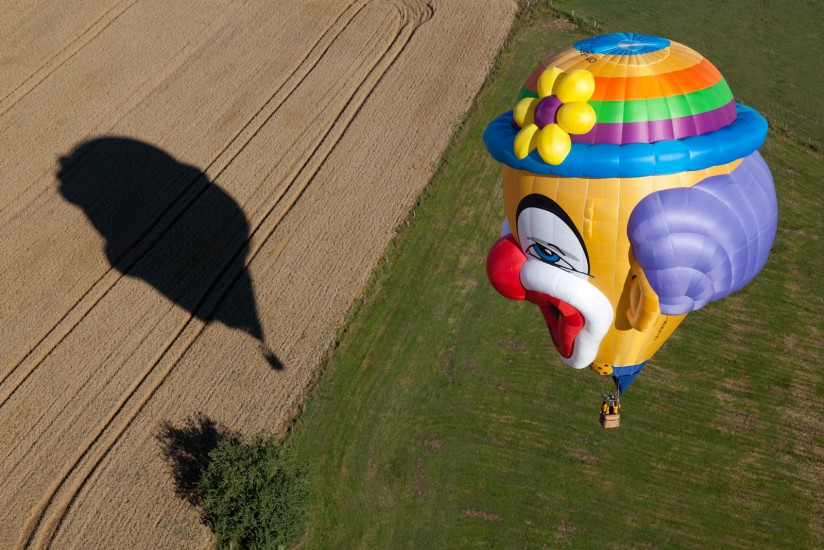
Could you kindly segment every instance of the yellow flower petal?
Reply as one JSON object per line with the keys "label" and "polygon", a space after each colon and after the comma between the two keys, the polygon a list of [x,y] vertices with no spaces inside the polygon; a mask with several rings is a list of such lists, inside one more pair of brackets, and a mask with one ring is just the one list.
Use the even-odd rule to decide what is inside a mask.
{"label": "yellow flower petal", "polygon": [[539,133],[537,143],[537,148],[542,159],[549,164],[556,165],[561,164],[569,153],[571,149],[571,141],[568,134],[556,124],[552,124],[544,127]]}
{"label": "yellow flower petal", "polygon": [[514,140],[514,152],[517,158],[522,159],[526,157],[537,145],[537,141],[539,129],[536,124],[528,124],[519,131]]}
{"label": "yellow flower petal", "polygon": [[552,67],[544,70],[539,77],[537,83],[537,89],[538,93],[541,98],[550,96],[553,92],[553,88],[559,76],[566,74],[562,70],[556,67]]}
{"label": "yellow flower petal", "polygon": [[517,103],[513,112],[513,117],[518,126],[522,128],[526,126],[534,123],[534,115],[535,109],[539,101],[537,98],[524,98]]}
{"label": "yellow flower petal", "polygon": [[570,134],[584,134],[590,131],[596,123],[596,114],[593,108],[589,103],[581,102],[571,102],[563,104],[559,109],[556,116],[557,123],[561,126],[563,130]]}
{"label": "yellow flower petal", "polygon": [[586,102],[592,97],[595,87],[595,81],[593,75],[589,71],[581,69],[568,73],[555,87],[554,92],[563,103],[576,102]]}

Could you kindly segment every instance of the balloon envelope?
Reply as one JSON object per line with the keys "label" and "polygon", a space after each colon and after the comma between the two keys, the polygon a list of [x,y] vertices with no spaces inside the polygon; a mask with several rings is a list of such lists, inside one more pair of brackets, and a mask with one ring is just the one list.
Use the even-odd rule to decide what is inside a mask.
{"label": "balloon envelope", "polygon": [[[554,55],[530,75],[520,93],[518,117],[508,111],[491,122],[483,135],[488,150],[503,166],[504,210],[511,235],[504,235],[488,255],[487,270],[492,285],[507,298],[534,302],[542,311],[552,341],[563,362],[575,368],[589,367],[602,374],[612,374],[622,392],[688,313],[741,288],[763,268],[775,234],[777,211],[772,175],[757,150],[764,142],[768,123],[755,110],[736,104],[722,74],[699,53],[667,39],[628,33],[617,33],[584,40]],[[579,104],[584,97],[595,113],[595,123],[581,124],[556,115],[564,109],[563,83],[579,91],[566,93]],[[592,73],[594,89],[576,83],[581,70]],[[520,124],[530,124],[528,140],[519,140]],[[555,138],[560,131],[572,145],[565,146]]]}

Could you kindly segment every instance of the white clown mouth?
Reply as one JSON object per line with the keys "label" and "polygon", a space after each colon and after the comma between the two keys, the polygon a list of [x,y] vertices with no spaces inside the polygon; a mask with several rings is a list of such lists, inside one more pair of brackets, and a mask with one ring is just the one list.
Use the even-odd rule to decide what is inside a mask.
{"label": "white clown mouth", "polygon": [[588,281],[554,266],[532,258],[527,258],[520,271],[520,282],[527,291],[526,299],[538,305],[543,313],[555,347],[565,364],[577,369],[587,368],[595,359],[601,342],[608,331],[613,319],[612,306],[604,294]]}

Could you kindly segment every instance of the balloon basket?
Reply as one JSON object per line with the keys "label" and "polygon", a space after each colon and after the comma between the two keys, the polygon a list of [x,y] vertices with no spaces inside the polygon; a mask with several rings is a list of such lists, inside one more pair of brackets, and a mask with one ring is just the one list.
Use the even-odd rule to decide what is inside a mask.
{"label": "balloon basket", "polygon": [[610,394],[605,396],[600,408],[600,423],[603,428],[607,429],[618,428],[620,425],[620,412],[621,408],[620,399],[620,395]]}
{"label": "balloon basket", "polygon": [[620,413],[614,413],[610,414],[604,413],[600,413],[600,423],[603,428],[607,429],[618,428],[620,425]]}

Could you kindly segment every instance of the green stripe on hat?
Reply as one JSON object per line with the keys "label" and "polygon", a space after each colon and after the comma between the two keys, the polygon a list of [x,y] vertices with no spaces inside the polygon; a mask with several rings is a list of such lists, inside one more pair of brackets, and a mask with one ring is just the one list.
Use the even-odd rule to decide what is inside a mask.
{"label": "green stripe on hat", "polygon": [[726,81],[723,79],[716,84],[703,90],[660,98],[624,101],[589,101],[596,113],[596,119],[598,123],[612,123],[645,122],[678,118],[699,114],[719,108],[732,101],[733,96]]}
{"label": "green stripe on hat", "polygon": [[[659,98],[623,101],[588,101],[595,111],[597,123],[645,122],[678,118],[699,114],[723,107],[733,99],[732,93],[724,78],[716,84],[699,91]],[[537,93],[523,86],[520,90],[516,102],[526,97],[539,97]]]}

